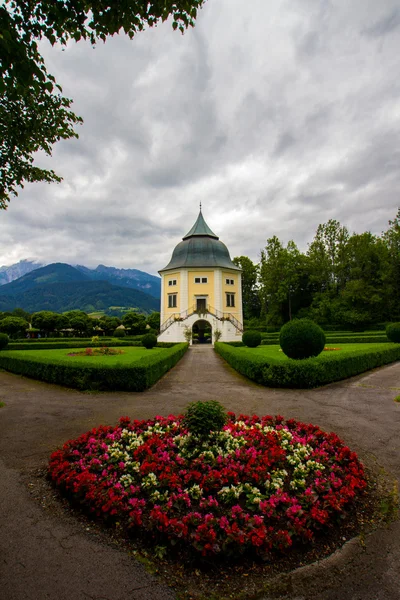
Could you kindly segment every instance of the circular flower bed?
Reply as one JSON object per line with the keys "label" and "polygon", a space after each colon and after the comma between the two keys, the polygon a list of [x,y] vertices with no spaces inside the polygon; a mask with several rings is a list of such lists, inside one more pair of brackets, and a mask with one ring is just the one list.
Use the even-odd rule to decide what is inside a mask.
{"label": "circular flower bed", "polygon": [[285,421],[283,417],[234,415],[228,412],[228,419],[222,430],[205,436],[192,435],[184,424],[183,416],[158,417],[144,422],[123,417],[116,427],[102,426],[68,442],[50,457],[49,473],[53,482],[96,515],[118,523],[129,530],[143,531],[157,540],[166,540],[193,548],[202,555],[237,555],[253,551],[264,557],[273,549],[284,550],[297,540],[310,541],[318,530],[332,524],[351,502],[366,486],[363,468],[356,456],[334,433],[325,433],[316,426],[291,420]]}

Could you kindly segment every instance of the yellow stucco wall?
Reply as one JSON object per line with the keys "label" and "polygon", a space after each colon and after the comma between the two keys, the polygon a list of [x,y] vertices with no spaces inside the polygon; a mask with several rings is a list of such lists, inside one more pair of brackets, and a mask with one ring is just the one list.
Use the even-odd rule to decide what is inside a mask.
{"label": "yellow stucco wall", "polygon": [[[239,300],[239,289],[238,285],[239,277],[237,273],[222,271],[222,298],[223,312],[228,312],[233,314],[240,313]],[[226,301],[226,293],[233,293],[235,297],[235,307],[228,307]],[[226,283],[226,279],[233,280],[235,284],[231,285]]]}
{"label": "yellow stucco wall", "polygon": [[[188,308],[196,305],[196,296],[207,296],[207,306],[215,307],[214,284],[214,270],[188,270]],[[207,277],[207,283],[195,283],[195,277]]]}
{"label": "yellow stucco wall", "polygon": [[[180,286],[180,272],[178,271],[176,272],[170,272],[162,275],[164,280],[164,297],[163,301],[165,321],[171,314],[175,313],[180,312],[180,297],[181,293]],[[177,293],[177,308],[168,308],[168,296],[172,293]],[[176,285],[170,286],[168,282],[171,280],[176,280]]]}

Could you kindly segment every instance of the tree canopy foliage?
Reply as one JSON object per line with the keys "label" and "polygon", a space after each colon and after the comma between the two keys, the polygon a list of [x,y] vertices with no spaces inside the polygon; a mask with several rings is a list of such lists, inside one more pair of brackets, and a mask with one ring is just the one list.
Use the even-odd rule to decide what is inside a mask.
{"label": "tree canopy foliage", "polygon": [[[243,267],[243,297],[245,318],[258,317],[267,325],[279,327],[292,318],[310,318],[321,324],[357,329],[373,324],[400,320],[400,208],[395,219],[390,221],[388,229],[378,237],[369,232],[350,234],[347,228],[334,219],[319,225],[307,252],[301,253],[294,241],[289,241],[285,247],[275,235],[269,239],[262,251],[259,265],[254,265],[246,256],[234,259],[235,264]],[[260,302],[258,314],[250,309],[254,306],[253,295],[258,295]],[[257,277],[249,278],[246,259],[252,264],[251,272]]]}
{"label": "tree canopy foliage", "polygon": [[41,0],[35,2],[26,0],[6,0],[0,8],[0,208],[6,209],[11,195],[17,195],[17,187],[23,187],[23,181],[33,182],[38,181],[52,182],[62,180],[54,171],[40,168],[34,165],[34,154],[40,149],[50,156],[53,144],[58,140],[78,137],[73,127],[83,120],[71,111],[72,100],[63,96],[61,87],[47,70],[37,44],[43,39],[47,39],[51,45],[58,43],[65,45],[71,40],[88,40],[92,44],[123,31],[131,38],[146,27],[151,27],[171,16],[173,28],[182,31],[193,24],[205,0],[154,0],[150,2],[138,0]]}

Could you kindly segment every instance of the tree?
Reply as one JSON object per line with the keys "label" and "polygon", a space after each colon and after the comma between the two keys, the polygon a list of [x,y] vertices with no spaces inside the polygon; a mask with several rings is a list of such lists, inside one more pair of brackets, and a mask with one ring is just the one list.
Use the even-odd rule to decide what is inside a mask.
{"label": "tree", "polygon": [[57,329],[57,322],[60,316],[59,314],[54,312],[48,311],[40,311],[33,314],[31,322],[33,328],[38,329],[43,332],[47,335]]}
{"label": "tree", "polygon": [[159,331],[160,329],[160,313],[158,312],[153,312],[148,316],[147,320],[147,324],[151,327],[149,328]]}
{"label": "tree", "polygon": [[136,33],[167,19],[172,14],[172,28],[182,31],[193,25],[197,15],[205,0],[153,0],[149,2],[141,0],[39,0],[32,2],[25,0],[6,0],[0,7],[0,172],[0,208],[6,209],[11,195],[17,195],[17,187],[23,187],[23,181],[41,181],[52,182],[62,180],[54,171],[39,168],[33,164],[34,153],[40,149],[50,156],[53,144],[58,140],[78,137],[73,126],[83,121],[70,110],[72,100],[62,96],[62,89],[48,72],[38,47],[38,42],[46,38],[52,45],[59,43],[66,45],[69,40],[88,40],[94,45],[99,39],[105,41],[107,36],[117,34],[122,30],[132,39]]}
{"label": "tree", "polygon": [[25,336],[25,332],[29,325],[27,321],[20,317],[6,317],[0,321],[0,332],[8,334],[10,337],[21,336],[21,335]]}
{"label": "tree", "polygon": [[99,323],[100,326],[104,331],[106,335],[111,335],[115,330],[121,323],[120,319],[116,317],[110,317],[105,315],[100,318]]}
{"label": "tree", "polygon": [[394,220],[389,220],[389,227],[387,231],[383,233],[382,240],[388,250],[389,262],[386,277],[386,282],[389,295],[388,302],[391,314],[391,319],[396,320],[400,320],[400,207]]}
{"label": "tree", "polygon": [[[294,316],[293,304],[300,291],[300,276],[303,270],[304,258],[293,241],[289,241],[286,249],[277,237],[273,236],[267,240],[267,245],[261,252],[260,273],[259,277],[260,287],[260,293],[263,309],[267,316],[268,324],[280,326]],[[299,304],[298,297],[295,303]]]}
{"label": "tree", "polygon": [[232,262],[242,270],[242,289],[243,311],[244,319],[249,319],[260,316],[261,308],[261,304],[258,292],[257,282],[258,278],[258,265],[254,264],[248,256],[240,256],[234,258]]}
{"label": "tree", "polygon": [[316,292],[323,292],[331,288],[337,293],[344,287],[347,279],[346,275],[346,250],[349,237],[349,233],[346,227],[340,225],[338,221],[330,219],[327,223],[319,225],[315,236],[309,248],[308,255],[310,262],[310,276]]}
{"label": "tree", "polygon": [[[69,323],[69,327],[76,331],[79,335],[83,335],[92,334],[93,328],[93,322],[91,318],[83,311],[79,310],[72,310],[64,313],[63,317],[67,319]],[[63,321],[60,322],[63,324]]]}
{"label": "tree", "polygon": [[25,319],[28,323],[31,321],[31,314],[23,309],[18,307],[13,310],[12,315],[18,317]]}
{"label": "tree", "polygon": [[145,333],[146,329],[146,320],[144,315],[132,311],[125,314],[122,321],[123,325],[130,330],[131,335],[139,335]]}
{"label": "tree", "polygon": [[69,319],[70,328],[71,328],[80,335],[84,336],[85,335],[92,334],[93,328],[91,321],[89,317],[76,316]]}

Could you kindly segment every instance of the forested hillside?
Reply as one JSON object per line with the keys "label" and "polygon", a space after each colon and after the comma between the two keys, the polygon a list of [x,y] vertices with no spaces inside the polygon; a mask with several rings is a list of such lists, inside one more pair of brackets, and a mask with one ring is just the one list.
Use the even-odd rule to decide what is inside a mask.
{"label": "forested hillside", "polygon": [[294,317],[309,317],[321,324],[337,325],[342,327],[361,328],[372,324],[400,320],[400,208],[395,219],[389,222],[388,229],[378,236],[365,232],[360,234],[350,233],[346,227],[335,220],[319,225],[306,253],[301,252],[294,241],[289,241],[286,246],[275,236],[268,239],[266,245],[261,251],[260,264],[254,264],[247,256],[235,257],[234,262],[243,268],[243,296],[245,319],[260,318],[268,325],[279,326]]}

